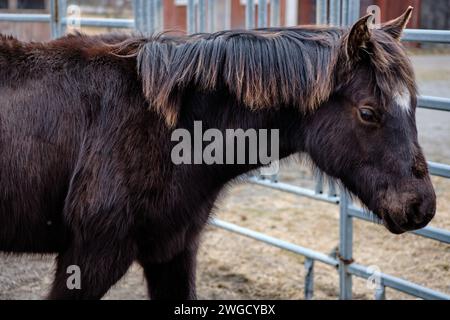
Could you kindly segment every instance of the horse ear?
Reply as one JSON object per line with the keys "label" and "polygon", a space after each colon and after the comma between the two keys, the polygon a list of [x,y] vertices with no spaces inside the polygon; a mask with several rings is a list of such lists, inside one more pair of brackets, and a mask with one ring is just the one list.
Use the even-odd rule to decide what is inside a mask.
{"label": "horse ear", "polygon": [[408,23],[412,15],[413,7],[409,6],[408,8],[401,16],[382,25],[381,29],[389,34],[395,39],[399,41],[401,37],[402,33],[404,29]]}
{"label": "horse ear", "polygon": [[369,28],[369,24],[373,18],[373,14],[369,14],[359,19],[352,27],[349,33],[346,46],[347,53],[349,58],[353,58],[358,56],[361,49],[365,49],[370,41],[371,35],[371,29]]}

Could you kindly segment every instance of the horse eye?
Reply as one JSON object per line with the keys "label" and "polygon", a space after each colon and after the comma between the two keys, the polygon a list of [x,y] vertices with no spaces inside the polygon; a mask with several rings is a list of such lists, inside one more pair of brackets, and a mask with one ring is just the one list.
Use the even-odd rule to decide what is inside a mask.
{"label": "horse eye", "polygon": [[376,123],[378,119],[373,109],[369,108],[360,108],[359,111],[360,116],[363,121],[371,123]]}

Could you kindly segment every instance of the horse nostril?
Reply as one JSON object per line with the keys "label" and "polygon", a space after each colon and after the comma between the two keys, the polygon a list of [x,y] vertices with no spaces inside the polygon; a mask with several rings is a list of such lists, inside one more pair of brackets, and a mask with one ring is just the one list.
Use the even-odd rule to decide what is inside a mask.
{"label": "horse nostril", "polygon": [[409,224],[414,223],[415,225],[419,224],[423,222],[423,216],[424,216],[420,211],[420,204],[418,203],[413,203],[410,207],[407,213],[407,219]]}
{"label": "horse nostril", "polygon": [[409,209],[406,213],[407,218],[407,222],[405,226],[402,226],[408,229],[412,229],[421,228],[428,224],[433,217],[435,213],[435,207],[434,202],[426,200],[420,203],[414,203],[410,205]]}

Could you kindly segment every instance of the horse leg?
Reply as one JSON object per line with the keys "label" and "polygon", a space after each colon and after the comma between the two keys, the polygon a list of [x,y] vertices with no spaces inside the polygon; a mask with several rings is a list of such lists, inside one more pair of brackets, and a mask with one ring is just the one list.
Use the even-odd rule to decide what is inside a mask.
{"label": "horse leg", "polygon": [[[65,249],[61,251],[57,259],[57,268],[55,278],[49,299],[100,299],[126,272],[131,264],[136,258],[136,243],[133,236],[134,213],[133,202],[124,181],[129,181],[129,177],[120,171],[116,162],[98,152],[93,152],[94,148],[87,141],[85,149],[93,153],[86,154],[82,153],[73,174],[64,206],[63,219],[69,238]],[[77,270],[79,274],[80,287],[75,286]]]}
{"label": "horse leg", "polygon": [[147,281],[149,295],[151,299],[158,300],[192,300],[196,299],[195,275],[197,245],[193,245],[189,248],[185,248],[168,261],[159,263],[152,262],[144,258],[138,259],[143,267],[145,276]]}
{"label": "horse leg", "polygon": [[[57,268],[55,277],[49,299],[59,300],[74,299],[86,299],[88,300],[99,299],[125,274],[135,257],[133,250],[133,244],[125,241],[120,244],[100,241],[97,243],[93,242],[77,247],[73,246],[61,254],[57,258]],[[79,287],[74,286],[77,280],[75,278],[79,270]]]}

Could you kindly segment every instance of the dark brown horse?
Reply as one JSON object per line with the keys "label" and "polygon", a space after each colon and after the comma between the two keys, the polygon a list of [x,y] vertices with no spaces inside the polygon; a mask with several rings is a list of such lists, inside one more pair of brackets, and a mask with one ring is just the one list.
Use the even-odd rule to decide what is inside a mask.
{"label": "dark brown horse", "polygon": [[[382,218],[389,230],[399,233],[425,226],[435,214],[435,196],[423,154],[418,144],[415,119],[416,91],[412,67],[398,39],[411,14],[410,8],[404,15],[378,29],[368,29],[368,17],[362,18],[350,30],[330,28],[287,28],[250,31],[230,31],[181,37],[167,35],[145,38],[112,35],[95,37],[72,35],[47,43],[23,43],[11,37],[1,36],[0,44],[0,251],[9,252],[58,253],[56,274],[50,299],[100,299],[136,260],[143,266],[151,298],[195,299],[195,262],[200,233],[209,219],[216,198],[228,182],[260,165],[173,164],[171,133],[177,128],[192,131],[194,120],[202,121],[204,129],[215,128],[222,132],[229,128],[279,129],[280,159],[295,153],[308,153],[319,169],[339,180],[369,208]],[[81,272],[81,289],[67,287],[68,267],[78,265]]]}

